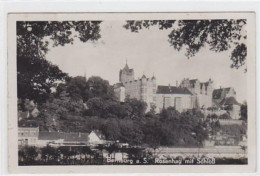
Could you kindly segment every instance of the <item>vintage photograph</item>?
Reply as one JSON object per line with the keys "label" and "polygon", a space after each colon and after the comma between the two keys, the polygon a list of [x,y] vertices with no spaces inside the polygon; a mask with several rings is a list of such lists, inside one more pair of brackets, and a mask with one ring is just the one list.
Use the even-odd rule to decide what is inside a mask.
{"label": "vintage photograph", "polygon": [[24,19],[15,21],[16,46],[17,115],[15,119],[17,126],[17,152],[17,162],[19,166],[110,165],[244,165],[248,165],[248,140],[249,118],[256,118],[248,116],[248,69],[248,19],[234,16],[233,18],[167,18],[110,18],[97,18],[82,20],[66,20]]}

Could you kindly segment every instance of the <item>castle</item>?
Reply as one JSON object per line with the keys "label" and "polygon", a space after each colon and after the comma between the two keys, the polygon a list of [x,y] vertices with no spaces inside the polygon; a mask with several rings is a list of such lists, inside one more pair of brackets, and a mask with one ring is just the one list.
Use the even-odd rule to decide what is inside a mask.
{"label": "castle", "polygon": [[148,78],[144,75],[138,79],[134,79],[134,69],[130,69],[127,63],[126,63],[125,67],[119,71],[119,83],[114,84],[114,91],[117,98],[120,102],[124,102],[126,97],[133,98],[143,101],[147,103],[147,112],[152,108],[150,107],[155,107],[155,111],[158,113],[163,109],[169,107],[174,107],[177,111],[181,112],[185,110],[192,109],[200,109],[205,110],[213,107],[216,109],[222,109],[226,106],[232,106],[232,109],[236,109],[236,112],[231,112],[235,119],[239,119],[239,111],[240,105],[235,98],[236,94],[234,88],[214,89],[214,82],[210,79],[205,82],[201,82],[197,79],[191,79],[186,78],[181,81],[180,85],[173,86],[169,85],[157,85],[155,76]]}
{"label": "castle", "polygon": [[134,77],[134,70],[129,68],[127,64],[127,62],[125,66],[119,73],[119,81],[121,82],[114,85],[114,89],[115,93],[118,98],[119,101],[124,101],[125,97],[129,95],[129,98],[135,98],[139,100],[141,100],[147,103],[147,109],[150,109],[154,104],[155,106],[156,96],[156,91],[157,87],[156,82],[156,78],[153,76],[152,78],[148,78],[144,75],[139,79],[135,80]]}

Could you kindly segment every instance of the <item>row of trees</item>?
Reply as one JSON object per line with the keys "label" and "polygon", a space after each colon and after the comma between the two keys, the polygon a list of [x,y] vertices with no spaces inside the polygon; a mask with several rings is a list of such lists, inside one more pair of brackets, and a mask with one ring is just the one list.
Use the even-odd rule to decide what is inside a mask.
{"label": "row of trees", "polygon": [[[55,148],[48,146],[43,148],[29,147],[20,148],[18,154],[19,166],[26,165],[87,165],[120,164],[131,164],[156,165],[155,160],[158,156],[153,153],[153,152],[145,150],[141,148],[119,148],[114,145],[109,147],[101,146],[97,146],[94,150],[86,146],[69,148],[70,147],[61,147]],[[173,157],[168,155],[164,156],[169,160],[173,159],[182,161],[180,163],[176,163],[184,165],[186,164],[190,165],[199,163],[196,161],[202,161],[204,157],[206,159],[210,159],[204,155],[198,156],[192,155],[184,157],[180,156]],[[247,158],[243,157],[237,159],[231,158],[215,158],[215,164],[247,164]],[[121,152],[127,155],[127,158],[133,162],[131,163],[124,163],[116,161],[112,162],[107,162],[106,157],[108,155],[104,156],[104,150],[109,154],[111,158],[114,158],[116,152]],[[186,163],[185,160],[188,161],[194,160],[192,163]],[[124,158],[122,154],[122,156],[122,161]]]}
{"label": "row of trees", "polygon": [[[123,160],[124,154],[127,154],[129,159],[135,160],[144,158],[144,154],[148,159],[149,152],[145,152],[143,148],[121,148],[114,144],[113,145],[107,146],[103,145],[99,145],[94,148],[90,148],[89,146],[78,146],[70,147],[66,146],[54,147],[48,146],[41,148],[36,147],[32,146],[27,146],[19,149],[18,153],[19,165],[78,165],[85,164],[89,165],[92,164],[108,164],[104,155],[104,153],[109,154],[106,157],[110,156],[111,158],[115,158],[115,153],[123,153],[122,160]],[[117,164],[115,162],[109,164]]]}

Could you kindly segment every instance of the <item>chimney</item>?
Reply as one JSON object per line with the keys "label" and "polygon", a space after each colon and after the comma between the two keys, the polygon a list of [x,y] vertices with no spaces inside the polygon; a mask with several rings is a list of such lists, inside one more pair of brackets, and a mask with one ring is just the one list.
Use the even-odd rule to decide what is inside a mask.
{"label": "chimney", "polygon": [[81,137],[81,133],[79,131],[78,136],[79,137]]}
{"label": "chimney", "polygon": [[178,81],[176,81],[176,87],[178,87]]}

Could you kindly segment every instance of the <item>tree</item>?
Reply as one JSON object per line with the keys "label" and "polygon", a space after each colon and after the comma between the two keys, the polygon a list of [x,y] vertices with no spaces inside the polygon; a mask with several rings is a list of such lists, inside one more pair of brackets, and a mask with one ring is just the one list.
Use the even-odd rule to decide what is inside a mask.
{"label": "tree", "polygon": [[85,162],[87,162],[87,155],[90,155],[90,159],[92,154],[93,156],[93,151],[91,150],[89,146],[85,146],[82,148],[82,152],[85,156]]}
{"label": "tree", "polygon": [[132,145],[141,145],[143,141],[144,136],[143,131],[139,122],[137,121],[139,120],[126,119],[122,119],[119,124],[120,132],[120,139],[122,142],[126,142]]}
{"label": "tree", "polygon": [[130,116],[130,118],[134,119],[136,118],[140,118],[145,116],[145,112],[147,108],[147,106],[146,102],[141,101],[134,98],[135,99],[132,99],[128,97],[127,97],[125,101],[126,106],[128,106],[128,108],[127,108],[129,112]]}
{"label": "tree", "polygon": [[204,47],[208,44],[210,51],[221,52],[228,50],[232,50],[230,59],[232,60],[231,68],[239,68],[246,64],[245,63],[247,55],[247,47],[244,41],[245,41],[247,37],[246,33],[245,28],[247,21],[244,19],[230,19],[224,20],[219,20],[145,20],[135,21],[133,20],[127,21],[123,27],[134,32],[138,32],[144,28],[148,28],[151,26],[158,26],[159,29],[162,30],[170,29],[171,31],[168,36],[169,40],[168,41],[173,48],[177,50],[186,49],[186,57],[189,58],[193,57],[197,53]]}
{"label": "tree", "polygon": [[56,86],[56,81],[63,81],[66,79],[67,75],[60,70],[57,66],[46,60],[45,56],[48,51],[49,41],[53,42],[53,46],[63,46],[66,44],[73,43],[75,36],[81,40],[79,41],[85,42],[92,40],[97,40],[101,37],[99,33],[100,29],[100,25],[101,21],[43,21],[39,22],[35,21],[19,21],[16,26],[17,32],[17,71],[18,93],[18,98],[34,100],[37,102],[44,102],[48,97],[51,92],[51,88]]}
{"label": "tree", "polygon": [[241,116],[241,120],[244,120],[246,123],[248,119],[247,120],[248,116],[247,111],[247,102],[245,102],[241,105],[240,112]]}
{"label": "tree", "polygon": [[74,77],[69,80],[65,86],[66,86],[66,90],[70,95],[73,99],[77,100],[82,99],[80,100],[85,100],[87,99],[86,95],[87,97],[87,91],[89,91],[87,86],[87,82],[86,78],[81,76],[76,76],[78,77]]}
{"label": "tree", "polygon": [[57,97],[49,98],[48,101],[39,106],[40,114],[40,120],[44,122],[44,126],[49,130],[59,131],[57,130],[66,131],[76,131],[74,130],[78,128],[76,123],[71,123],[72,121],[75,122],[83,120],[83,119],[82,115],[84,111],[84,107],[83,102],[82,100],[76,100],[70,97],[68,93],[64,91],[63,90]]}
{"label": "tree", "polygon": [[113,119],[106,120],[102,126],[102,131],[104,135],[105,135],[107,140],[110,140],[115,141],[119,139],[120,137],[120,130],[119,123],[117,119],[113,118]]}
{"label": "tree", "polygon": [[93,98],[95,97],[99,97],[103,99],[110,99],[115,100],[114,91],[113,87],[108,84],[110,83],[106,80],[103,80],[101,77],[97,76],[93,76],[89,78],[87,82],[87,86],[89,91],[88,92],[87,99]]}
{"label": "tree", "polygon": [[38,154],[36,148],[37,147],[33,147],[29,146],[25,148],[25,155],[28,160],[28,163],[31,164],[35,161],[35,157],[36,158]]}
{"label": "tree", "polygon": [[46,162],[44,163],[48,163],[48,161],[57,159],[58,158],[58,154],[55,148],[48,146],[47,146],[41,149],[42,155],[42,157],[41,155],[42,159]]}
{"label": "tree", "polygon": [[98,97],[93,97],[95,98],[92,98],[87,101],[87,105],[89,109],[91,117],[92,116],[96,116],[103,117],[104,114],[108,114],[106,113],[107,107],[105,102],[102,98]]}

